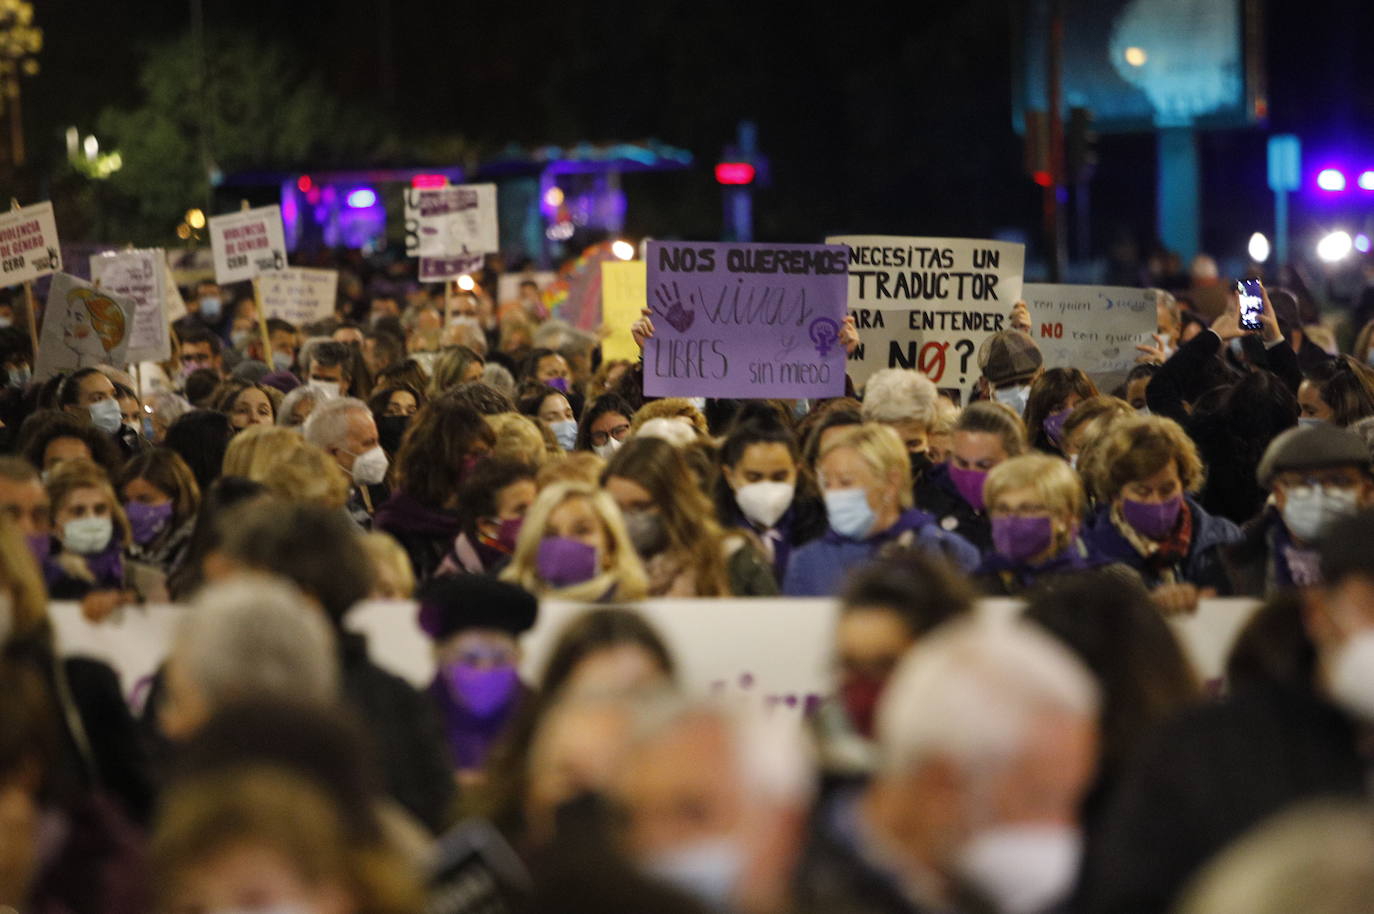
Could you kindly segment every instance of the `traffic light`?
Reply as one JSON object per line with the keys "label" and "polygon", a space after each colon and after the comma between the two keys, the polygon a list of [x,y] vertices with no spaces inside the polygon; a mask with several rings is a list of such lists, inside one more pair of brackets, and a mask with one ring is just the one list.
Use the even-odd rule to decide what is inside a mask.
{"label": "traffic light", "polygon": [[1091,179],[1098,161],[1096,147],[1097,135],[1093,127],[1093,116],[1091,110],[1083,107],[1074,107],[1070,109],[1066,133],[1066,144],[1065,149],[1067,176],[1073,183],[1085,183]]}

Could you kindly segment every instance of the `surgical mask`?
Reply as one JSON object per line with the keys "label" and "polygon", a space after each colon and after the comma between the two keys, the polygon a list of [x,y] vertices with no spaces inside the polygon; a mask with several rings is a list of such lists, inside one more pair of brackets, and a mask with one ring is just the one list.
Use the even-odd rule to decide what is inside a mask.
{"label": "surgical mask", "polygon": [[450,326],[459,327],[470,327],[480,331],[482,328],[480,320],[476,317],[471,315],[461,315],[453,317],[449,322]]}
{"label": "surgical mask", "polygon": [[861,487],[827,491],[824,498],[827,513],[831,528],[840,535],[857,540],[865,539],[871,531],[876,521],[876,516],[869,503],[867,491]]}
{"label": "surgical mask", "polygon": [[558,443],[566,451],[571,451],[575,448],[578,430],[578,423],[574,420],[568,419],[552,423],[551,428]]}
{"label": "surgical mask", "polygon": [[282,372],[290,371],[293,360],[292,356],[284,352],[273,352],[272,357],[272,365],[275,371]]}
{"label": "surgical mask", "polygon": [[133,541],[140,545],[146,545],[154,540],[171,518],[173,513],[173,504],[169,501],[161,505],[148,505],[142,502],[130,501],[125,504],[125,510],[131,525]]}
{"label": "surgical mask", "polygon": [[1028,400],[1030,385],[1015,385],[994,390],[993,394],[996,401],[1010,407],[1018,416],[1024,413]]}
{"label": "surgical mask", "polygon": [[1327,425],[1327,421],[1316,417],[1300,417],[1298,421],[1301,427],[1317,427]]}
{"label": "surgical mask", "polygon": [[307,381],[306,386],[317,391],[326,400],[339,396],[339,382],[331,380],[319,379],[311,379]]}
{"label": "surgical mask", "polygon": [[118,402],[111,397],[92,404],[88,407],[93,426],[104,433],[112,435],[117,432],[122,424],[122,414]]}
{"label": "surgical mask", "polygon": [[609,459],[622,446],[623,442],[608,436],[607,441],[601,445],[593,445],[592,450],[596,455],[604,459]]}
{"label": "surgical mask", "polygon": [[948,470],[950,478],[956,489],[965,502],[977,512],[983,511],[985,506],[983,490],[988,473],[987,471],[960,468],[951,463]]}
{"label": "surgical mask", "polygon": [[389,465],[388,457],[380,444],[360,454],[355,456],[352,471],[353,480],[360,485],[376,485],[381,483],[385,478]]}
{"label": "surgical mask", "polygon": [[565,377],[556,377],[547,380],[546,384],[562,393],[566,394],[569,388],[568,381]]}
{"label": "surgical mask", "polygon": [[1051,547],[1054,537],[1053,521],[1048,517],[1024,517],[1009,516],[991,518],[991,529],[993,544],[999,554],[1014,563],[1022,563],[1045,552]]}
{"label": "surgical mask", "polygon": [[556,536],[550,536],[542,539],[537,552],[536,563],[539,576],[554,587],[566,587],[589,581],[597,574],[597,549],[577,540]]}
{"label": "surgical mask", "polygon": [[108,546],[113,536],[113,522],[109,516],[94,516],[69,520],[63,526],[62,540],[65,548],[77,553],[89,555],[100,552]]}
{"label": "surgical mask", "polygon": [[233,346],[238,349],[244,348],[253,338],[253,332],[250,330],[240,330],[231,332],[231,341]]}
{"label": "surgical mask", "polygon": [[220,317],[222,309],[222,301],[220,297],[216,296],[205,296],[200,299],[200,315],[207,320],[212,321],[216,321]]}
{"label": "surgical mask", "polygon": [[790,506],[795,496],[795,484],[786,482],[773,482],[761,481],[742,486],[735,493],[736,501],[745,517],[751,522],[765,529],[773,528]]}
{"label": "surgical mask", "polygon": [[1337,704],[1360,719],[1374,722],[1374,629],[1364,629],[1350,636],[1337,648],[1330,667],[1329,686],[1331,696]]}
{"label": "surgical mask", "polygon": [[8,385],[12,387],[21,387],[28,383],[32,376],[31,368],[25,364],[11,369],[7,372],[8,376]]}
{"label": "surgical mask", "polygon": [[651,875],[695,897],[716,910],[724,911],[734,908],[734,895],[741,878],[748,856],[746,850],[739,842],[727,837],[705,839],[654,854],[644,861],[643,868]]}
{"label": "surgical mask", "polygon": [[474,716],[480,719],[489,719],[508,709],[518,693],[519,681],[518,673],[514,666],[508,664],[483,669],[463,663],[443,664],[442,675],[451,697]]}
{"label": "surgical mask", "polygon": [[1063,409],[1046,417],[1043,422],[1043,428],[1048,439],[1056,448],[1061,447],[1064,425],[1072,410],[1068,409]]}
{"label": "surgical mask", "polygon": [[960,874],[991,900],[999,914],[1034,914],[1048,909],[1066,898],[1073,887],[1082,859],[1082,836],[1073,826],[1059,824],[1021,824],[996,826],[976,834],[959,853],[956,866]]}
{"label": "surgical mask", "polygon": [[624,516],[627,531],[636,550],[641,556],[646,558],[662,552],[668,546],[668,537],[662,516],[656,511],[645,510],[626,512]]}
{"label": "surgical mask", "polygon": [[1328,525],[1341,518],[1355,513],[1358,508],[1357,494],[1353,490],[1324,486],[1310,486],[1305,493],[1288,493],[1281,514],[1287,529],[1297,538],[1308,543],[1317,540]]}
{"label": "surgical mask", "polygon": [[1168,536],[1175,528],[1183,503],[1181,495],[1160,503],[1147,503],[1123,498],[1122,513],[1124,518],[1130,526],[1147,538],[1158,541]]}

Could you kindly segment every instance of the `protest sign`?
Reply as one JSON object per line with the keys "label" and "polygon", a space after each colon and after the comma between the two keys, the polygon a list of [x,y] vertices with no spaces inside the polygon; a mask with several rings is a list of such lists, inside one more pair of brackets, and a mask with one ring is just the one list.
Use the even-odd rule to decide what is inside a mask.
{"label": "protest sign", "polygon": [[48,605],[47,617],[52,623],[57,649],[63,657],[85,657],[101,661],[111,668],[119,678],[121,691],[135,712],[139,711],[153,678],[166,659],[177,626],[186,610],[180,606],[165,604],[123,607],[100,623],[91,622],[83,615],[79,602],[53,602]]}
{"label": "protest sign", "polygon": [[44,202],[0,214],[0,286],[16,285],[62,270],[62,260],[51,202]]}
{"label": "protest sign", "polygon": [[420,257],[419,262],[419,280],[423,282],[437,282],[450,280],[481,270],[484,264],[485,254],[463,254],[453,257]]}
{"label": "protest sign", "polygon": [[418,255],[422,257],[451,258],[459,255],[494,253],[499,250],[499,232],[495,183],[428,189],[419,191]]}
{"label": "protest sign", "polygon": [[1137,345],[1150,343],[1157,326],[1154,296],[1149,290],[1131,288],[1045,284],[1025,284],[1022,296],[1028,307],[1032,324],[1031,334],[1039,347],[1046,367],[1076,367],[1091,375],[1100,388],[1109,389],[1122,383],[1138,357]]}
{"label": "protest sign", "polygon": [[106,364],[122,366],[126,363],[130,337],[135,319],[136,305],[133,300],[96,287],[64,272],[53,277],[45,307],[41,339],[35,362],[35,378],[42,380],[60,372]]}
{"label": "protest sign", "polygon": [[174,322],[187,314],[185,303],[178,288],[174,274],[169,264],[164,263],[164,317],[168,323]]}
{"label": "protest sign", "polygon": [[259,280],[260,300],[266,317],[283,319],[299,327],[334,315],[337,296],[338,274],[337,270],[294,267],[263,274]]}
{"label": "protest sign", "polygon": [[875,371],[886,368],[916,368],[941,387],[970,391],[979,376],[977,350],[990,335],[1008,327],[1010,312],[1021,295],[1024,261],[1024,245],[990,240],[880,236],[840,236],[827,238],[827,243],[847,245],[849,253],[849,310],[856,320],[861,345],[850,357],[847,371],[856,384],[862,384]]}
{"label": "protest sign", "polygon": [[213,216],[208,223],[213,252],[216,282],[223,284],[252,279],[263,273],[287,267],[287,253],[279,205],[273,205]]}
{"label": "protest sign", "polygon": [[647,303],[646,292],[647,272],[646,263],[639,261],[608,261],[602,263],[602,322],[608,333],[602,340],[602,361],[621,359],[637,361],[640,354],[629,328],[639,318]]}
{"label": "protest sign", "polygon": [[846,250],[839,246],[650,242],[647,246],[647,294],[656,334],[646,345],[644,363],[645,393],[650,396],[682,396],[740,398],[825,398],[844,394],[845,353],[837,338],[844,318],[846,291]]}
{"label": "protest sign", "polygon": [[128,362],[164,361],[170,357],[170,344],[165,314],[167,265],[163,249],[146,249],[103,253],[90,258],[92,281],[101,289],[133,300],[136,308],[128,345],[127,358]]}

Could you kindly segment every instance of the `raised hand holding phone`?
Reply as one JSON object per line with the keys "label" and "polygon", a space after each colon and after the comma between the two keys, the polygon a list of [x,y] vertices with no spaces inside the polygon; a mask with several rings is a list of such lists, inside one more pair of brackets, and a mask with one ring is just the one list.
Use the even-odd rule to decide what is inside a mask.
{"label": "raised hand holding phone", "polygon": [[1239,298],[1239,326],[1242,330],[1252,332],[1261,330],[1263,325],[1262,316],[1265,311],[1265,294],[1261,283],[1257,280],[1240,280],[1236,287]]}

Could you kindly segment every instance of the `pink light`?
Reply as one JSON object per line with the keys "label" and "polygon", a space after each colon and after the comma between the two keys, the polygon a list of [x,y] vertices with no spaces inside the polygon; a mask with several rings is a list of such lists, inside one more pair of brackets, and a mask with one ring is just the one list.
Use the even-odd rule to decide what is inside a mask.
{"label": "pink light", "polygon": [[448,180],[446,176],[439,174],[418,174],[412,177],[412,187],[418,189],[432,189],[441,188],[448,185]]}
{"label": "pink light", "polygon": [[723,185],[746,185],[752,183],[755,177],[756,170],[752,164],[745,162],[723,162],[716,165],[715,170],[716,181]]}
{"label": "pink light", "polygon": [[313,186],[313,179],[308,175],[303,175],[297,180],[296,184],[300,192],[305,193],[309,192]]}

